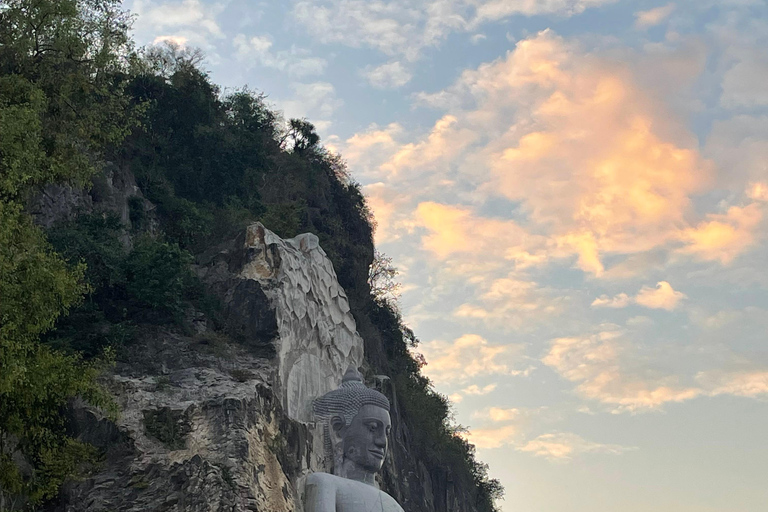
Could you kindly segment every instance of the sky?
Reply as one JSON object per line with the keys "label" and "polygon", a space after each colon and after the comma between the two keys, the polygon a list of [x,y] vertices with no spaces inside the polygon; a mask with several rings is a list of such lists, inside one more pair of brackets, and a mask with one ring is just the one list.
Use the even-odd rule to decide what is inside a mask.
{"label": "sky", "polygon": [[245,85],[267,94],[267,101],[288,117],[305,117],[316,126],[325,146],[342,154],[376,214],[376,245],[398,266],[403,316],[422,342],[416,350],[426,357],[425,373],[454,404],[455,418],[506,490],[503,512],[765,512],[768,508],[768,98],[768,5],[765,0],[388,0],[127,0],[123,6],[135,13],[134,36],[140,45],[170,41],[204,50],[212,79],[229,91]]}

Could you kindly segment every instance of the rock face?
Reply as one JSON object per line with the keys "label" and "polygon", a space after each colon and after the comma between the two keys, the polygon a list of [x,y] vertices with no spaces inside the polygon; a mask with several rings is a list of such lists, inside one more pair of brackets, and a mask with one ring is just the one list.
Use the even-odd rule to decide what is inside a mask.
{"label": "rock face", "polygon": [[[333,266],[313,234],[303,234],[285,241],[257,223],[248,227],[232,246],[222,250],[199,268],[201,277],[213,288],[218,290],[226,306],[229,323],[244,342],[261,346],[267,355],[275,354],[277,358],[277,384],[283,408],[291,419],[307,422],[311,420],[311,400],[337,387],[347,367],[360,367],[363,362],[363,342],[357,332],[347,297],[337,280]],[[274,308],[274,320],[262,313]]]}
{"label": "rock face", "polygon": [[241,237],[202,257],[196,270],[205,282],[221,297],[229,333],[235,345],[201,325],[197,336],[189,337],[158,329],[145,332],[109,381],[123,413],[115,425],[80,404],[72,410],[72,428],[81,438],[107,451],[106,463],[91,479],[66,486],[59,511],[261,511],[266,512],[301,511],[300,492],[304,475],[322,467],[322,437],[310,422],[311,400],[338,386],[347,367],[363,365],[363,342],[357,333],[345,293],[338,284],[333,268],[314,235],[308,234],[284,241],[257,223],[249,227]]}
{"label": "rock face", "polygon": [[[123,512],[158,511],[191,512],[302,512],[301,493],[308,472],[331,470],[323,456],[322,432],[310,419],[310,400],[338,387],[348,366],[366,367],[362,344],[345,292],[339,284],[332,265],[314,235],[307,234],[285,241],[256,223],[235,239],[198,256],[195,271],[222,302],[226,333],[213,330],[201,313],[189,312],[195,333],[186,335],[160,328],[145,328],[108,380],[121,408],[121,417],[113,423],[81,403],[71,407],[71,432],[105,451],[104,463],[86,480],[65,484],[58,503],[47,508],[59,512]],[[477,512],[468,484],[455,481],[451,467],[432,467],[413,456],[412,436],[402,414],[393,385],[384,377],[369,381],[392,402],[391,454],[386,459],[379,484],[409,512]],[[48,226],[82,212],[113,211],[128,225],[152,231],[153,205],[143,197],[129,171],[109,166],[88,193],[64,186],[46,189],[29,207],[39,223]],[[384,350],[374,335],[366,337],[368,357],[380,357]],[[136,226],[136,216],[150,225]],[[131,242],[126,230],[126,246]]]}

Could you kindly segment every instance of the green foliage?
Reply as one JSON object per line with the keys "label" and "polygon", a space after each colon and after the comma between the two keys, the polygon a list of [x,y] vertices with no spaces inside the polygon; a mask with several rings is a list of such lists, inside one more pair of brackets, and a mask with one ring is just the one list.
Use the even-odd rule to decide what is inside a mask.
{"label": "green foliage", "polygon": [[0,212],[0,378],[0,501],[11,500],[32,505],[53,496],[63,480],[75,473],[82,461],[91,457],[93,450],[69,438],[60,412],[71,398],[80,395],[96,405],[110,405],[109,397],[95,382],[105,363],[104,359],[84,363],[79,354],[65,354],[40,344],[39,337],[52,328],[57,319],[78,303],[89,286],[84,277],[85,265],[79,262],[71,265],[53,251],[44,234],[23,211],[23,199],[37,187],[64,180],[84,184],[94,171],[93,163],[103,149],[120,141],[132,128],[141,107],[124,95],[121,65],[129,50],[127,17],[120,11],[118,0],[3,0],[0,12]]}
{"label": "green foliage", "polygon": [[[71,397],[80,395],[97,405],[109,405],[110,401],[105,393],[96,383],[96,377],[103,369],[104,360],[83,364],[78,355],[64,355],[37,343],[38,337],[52,327],[58,316],[77,303],[86,287],[82,280],[84,266],[70,268],[64,260],[53,252],[44,235],[18,207],[0,201],[0,335],[0,466],[0,487],[7,496],[21,495],[33,503],[52,496],[61,482],[75,470],[80,457],[89,450],[66,436],[64,421],[59,412]],[[31,470],[24,471],[14,463],[13,453],[22,454],[31,465]]]}
{"label": "green foliage", "polygon": [[301,214],[305,206],[302,202],[290,202],[286,203],[271,204],[267,206],[266,211],[260,220],[269,229],[283,238],[290,238],[299,234],[301,225]]}
{"label": "green foliage", "polygon": [[4,0],[0,23],[0,107],[4,111],[0,116],[3,134],[13,134],[2,143],[4,175],[3,192],[8,197],[14,197],[25,187],[66,180],[84,183],[94,171],[93,158],[107,145],[118,143],[130,132],[143,106],[131,105],[128,97],[122,94],[125,84],[120,69],[130,50],[128,35],[128,17],[119,10],[120,0]]}
{"label": "green foliage", "polygon": [[129,295],[138,306],[157,311],[172,313],[180,311],[184,300],[184,294],[190,283],[192,276],[189,266],[192,261],[191,255],[176,244],[161,242],[145,236],[137,239],[134,246],[125,263],[125,269],[127,282],[126,289]]}

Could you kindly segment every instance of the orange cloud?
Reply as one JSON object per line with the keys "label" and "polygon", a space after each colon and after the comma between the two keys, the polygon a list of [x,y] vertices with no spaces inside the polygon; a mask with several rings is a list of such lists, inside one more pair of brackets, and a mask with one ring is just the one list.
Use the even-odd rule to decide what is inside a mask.
{"label": "orange cloud", "polygon": [[702,222],[695,227],[683,230],[680,236],[687,245],[681,249],[682,252],[693,254],[703,260],[718,260],[723,264],[729,264],[740,254],[755,243],[755,232],[762,219],[762,210],[760,204],[753,203],[745,207],[730,207],[726,214],[710,214],[707,221]]}
{"label": "orange cloud", "polygon": [[507,425],[503,427],[479,429],[472,429],[465,433],[464,436],[468,442],[474,445],[478,448],[485,449],[491,449],[496,448],[513,443],[518,433],[518,427],[515,425]]}
{"label": "orange cloud", "polygon": [[537,237],[532,237],[513,221],[482,218],[475,215],[469,208],[442,204],[433,202],[421,202],[415,212],[416,224],[425,228],[428,233],[422,239],[422,246],[442,260],[454,254],[478,254],[486,256],[501,256],[507,259],[515,259],[519,255],[524,258],[532,256],[526,251],[526,247]]}
{"label": "orange cloud", "polygon": [[657,282],[657,288],[643,287],[638,294],[635,299],[638,304],[651,309],[665,309],[669,311],[674,310],[677,306],[679,302],[687,297],[684,293],[674,290],[670,284],[665,281]]}

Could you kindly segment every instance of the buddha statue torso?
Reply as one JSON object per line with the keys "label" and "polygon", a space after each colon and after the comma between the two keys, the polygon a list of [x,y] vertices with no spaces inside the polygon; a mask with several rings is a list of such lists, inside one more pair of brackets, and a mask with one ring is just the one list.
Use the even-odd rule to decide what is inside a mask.
{"label": "buddha statue torso", "polygon": [[404,512],[399,504],[389,495],[371,485],[325,473],[312,473],[307,479],[305,493],[305,512]]}
{"label": "buddha statue torso", "polygon": [[390,405],[388,399],[382,394],[365,386],[359,373],[353,367],[345,374],[341,387],[317,399],[313,405],[315,416],[323,426],[326,445],[326,456],[333,460],[333,474],[320,472],[310,474],[307,478],[304,493],[305,512],[404,512],[399,504],[390,496],[378,488],[375,476],[382,468],[387,452],[389,435],[391,430]]}

